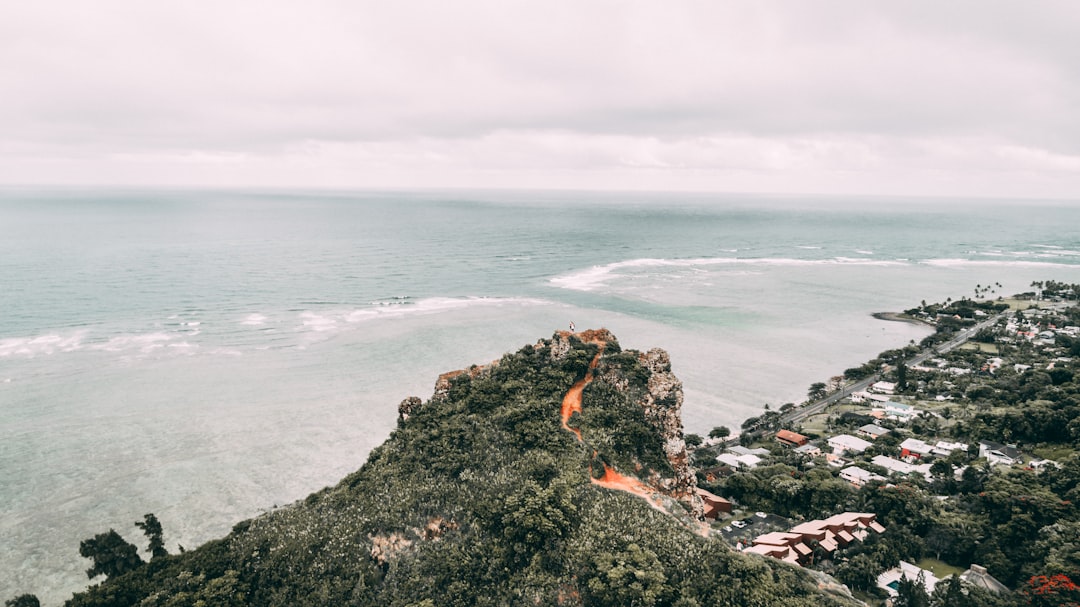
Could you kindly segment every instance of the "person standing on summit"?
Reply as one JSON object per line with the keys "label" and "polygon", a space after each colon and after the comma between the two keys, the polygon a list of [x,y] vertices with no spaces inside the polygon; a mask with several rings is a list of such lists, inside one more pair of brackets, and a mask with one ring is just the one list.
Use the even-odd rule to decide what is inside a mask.
{"label": "person standing on summit", "polygon": [[570,332],[573,333],[575,332],[576,328],[575,323],[572,321],[570,321],[569,326]]}

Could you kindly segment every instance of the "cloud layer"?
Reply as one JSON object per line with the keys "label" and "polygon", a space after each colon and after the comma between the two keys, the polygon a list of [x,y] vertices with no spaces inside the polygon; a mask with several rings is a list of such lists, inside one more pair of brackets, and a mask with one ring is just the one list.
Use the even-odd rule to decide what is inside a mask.
{"label": "cloud layer", "polygon": [[1029,6],[992,2],[651,3],[613,0],[592,2],[314,2],[149,3],[126,0],[70,4],[49,0],[10,7],[0,25],[0,182],[210,185],[549,187],[691,189],[736,191],[1073,196],[1080,184],[1080,48],[1073,42],[1080,9],[1067,1]]}

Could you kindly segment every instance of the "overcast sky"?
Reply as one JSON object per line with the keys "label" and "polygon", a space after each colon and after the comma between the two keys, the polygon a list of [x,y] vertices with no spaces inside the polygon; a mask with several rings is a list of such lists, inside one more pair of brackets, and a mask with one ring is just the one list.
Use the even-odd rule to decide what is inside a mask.
{"label": "overcast sky", "polygon": [[0,183],[344,187],[497,187],[905,194],[1080,198],[1080,3],[969,1],[729,2],[535,1],[194,1],[96,0],[92,2],[4,0],[0,27]]}

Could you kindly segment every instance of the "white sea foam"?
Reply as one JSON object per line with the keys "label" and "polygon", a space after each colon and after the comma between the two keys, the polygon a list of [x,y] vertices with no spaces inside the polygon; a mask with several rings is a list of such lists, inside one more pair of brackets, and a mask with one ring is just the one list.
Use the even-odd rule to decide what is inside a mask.
{"label": "white sea foam", "polygon": [[398,305],[392,306],[378,305],[372,308],[354,310],[344,314],[343,320],[349,323],[356,323],[379,318],[398,318],[411,315],[433,314],[479,306],[536,305],[546,303],[541,300],[528,298],[465,297],[434,297],[415,301],[409,306]]}
{"label": "white sea foam", "polygon": [[855,252],[861,254],[866,255],[870,255],[874,254],[873,251],[856,249]]}
{"label": "white sea foam", "polygon": [[941,267],[1027,267],[1060,268],[1064,267],[1075,268],[1076,265],[1056,262],[1016,260],[1007,261],[997,260],[975,260],[963,258],[952,258],[950,259],[933,259],[920,262],[925,265]]}
{"label": "white sea foam", "polygon": [[168,342],[174,337],[166,333],[156,332],[155,333],[114,336],[104,343],[92,345],[90,349],[111,352],[123,352],[133,350],[138,350],[144,353],[148,353],[156,348],[161,346],[161,342]]}
{"label": "white sea foam", "polygon": [[788,258],[724,258],[662,259],[646,258],[622,261],[589,268],[551,278],[549,282],[558,287],[581,291],[591,291],[600,287],[608,281],[619,276],[620,270],[648,267],[667,267],[682,268],[706,266],[814,266],[844,264],[851,265],[890,266],[900,266],[908,264],[898,261],[876,260],[861,258],[836,257],[831,259],[807,260]]}
{"label": "white sea foam", "polygon": [[10,338],[0,339],[0,357],[20,356],[31,357],[42,355],[49,355],[59,352],[71,352],[82,348],[86,331],[78,331],[70,335],[49,334],[33,337]]}
{"label": "white sea foam", "polygon": [[264,315],[258,313],[249,314],[240,324],[250,326],[259,326],[265,324],[267,317]]}
{"label": "white sea foam", "polygon": [[331,331],[337,328],[337,321],[332,318],[311,312],[304,312],[300,314],[302,325],[309,328],[314,331],[319,332]]}

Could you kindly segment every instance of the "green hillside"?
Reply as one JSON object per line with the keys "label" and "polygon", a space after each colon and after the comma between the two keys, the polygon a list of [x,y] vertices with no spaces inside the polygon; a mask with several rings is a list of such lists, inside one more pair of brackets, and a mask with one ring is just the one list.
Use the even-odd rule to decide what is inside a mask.
{"label": "green hillside", "polygon": [[[386,606],[563,605],[680,605],[786,606],[855,605],[856,601],[818,589],[827,584],[783,563],[735,553],[693,518],[693,476],[687,467],[679,414],[682,387],[669,371],[666,353],[624,351],[606,330],[573,334],[559,333],[488,365],[442,376],[431,399],[402,402],[402,422],[360,469],[336,484],[289,506],[238,524],[228,536],[179,555],[161,556],[72,597],[69,606],[382,605]],[[580,430],[581,439],[564,427],[560,414],[567,391],[586,378],[580,412],[568,416],[567,427]],[[621,481],[645,496],[596,484],[608,468],[607,480]]]}

